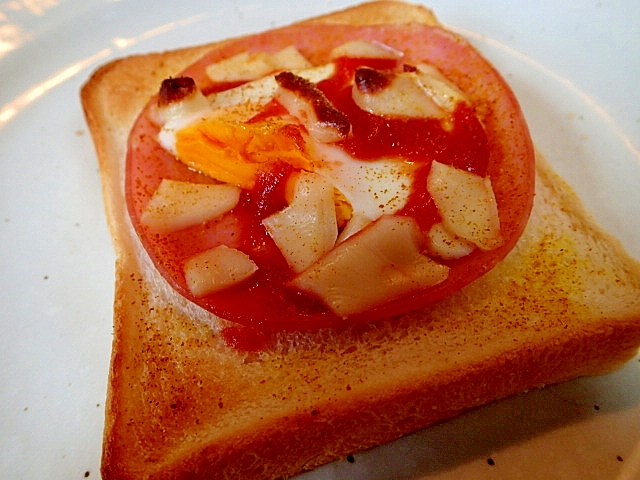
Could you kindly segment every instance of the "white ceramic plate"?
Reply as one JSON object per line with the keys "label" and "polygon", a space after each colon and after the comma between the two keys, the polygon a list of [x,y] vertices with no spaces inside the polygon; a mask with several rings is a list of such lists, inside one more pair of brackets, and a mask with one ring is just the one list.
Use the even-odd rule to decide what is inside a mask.
{"label": "white ceramic plate", "polygon": [[[4,479],[66,479],[99,477],[103,409],[110,351],[114,256],[105,223],[96,160],[78,100],[78,90],[93,69],[107,60],[132,53],[173,48],[261,30],[347,5],[345,1],[290,2],[185,0],[173,3],[148,0],[15,0],[0,3],[0,350],[0,471]],[[515,90],[528,118],[535,141],[608,229],[618,235],[631,253],[640,258],[640,12],[640,3],[631,0],[510,2],[489,1],[433,0],[430,4],[442,20],[467,36],[497,65]],[[304,479],[475,478],[613,478],[624,480],[640,477],[640,365],[637,358],[612,375],[580,380],[521,395],[480,409],[398,441],[303,475]]]}

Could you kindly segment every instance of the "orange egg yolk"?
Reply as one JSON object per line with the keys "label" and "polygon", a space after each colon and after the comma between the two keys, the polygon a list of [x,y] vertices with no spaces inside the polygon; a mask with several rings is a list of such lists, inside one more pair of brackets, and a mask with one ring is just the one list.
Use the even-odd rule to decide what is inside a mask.
{"label": "orange egg yolk", "polygon": [[177,158],[188,166],[219,181],[247,189],[253,188],[259,171],[279,162],[286,162],[299,169],[313,170],[310,157],[306,152],[302,129],[299,125],[291,124],[272,118],[255,122],[238,123],[212,118],[181,129],[176,135],[176,144]]}

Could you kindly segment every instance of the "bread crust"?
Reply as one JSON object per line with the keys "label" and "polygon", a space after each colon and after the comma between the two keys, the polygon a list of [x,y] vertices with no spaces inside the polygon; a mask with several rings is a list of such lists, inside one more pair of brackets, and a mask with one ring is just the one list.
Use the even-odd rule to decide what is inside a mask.
{"label": "bread crust", "polygon": [[[106,410],[102,478],[284,478],[366,448],[384,443],[470,408],[540,386],[581,376],[607,373],[632,357],[640,344],[640,265],[626,253],[619,242],[597,225],[565,183],[537,153],[536,195],[531,219],[519,243],[504,261],[482,278],[432,307],[383,321],[336,330],[279,334],[277,345],[259,354],[242,353],[226,347],[218,332],[223,322],[189,303],[168,287],[152,266],[129,221],[124,196],[123,178],[126,139],[136,116],[164,78],[181,71],[216,44],[115,60],[96,71],[80,92],[88,124],[94,139],[102,178],[106,212],[117,255],[113,350]],[[307,21],[361,25],[412,21],[435,25],[435,16],[425,8],[398,2],[375,2]]]}

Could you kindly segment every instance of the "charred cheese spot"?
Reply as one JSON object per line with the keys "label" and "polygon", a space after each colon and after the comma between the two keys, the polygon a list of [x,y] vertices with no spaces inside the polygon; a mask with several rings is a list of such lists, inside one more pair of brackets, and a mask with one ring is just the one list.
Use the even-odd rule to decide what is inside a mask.
{"label": "charred cheese spot", "polygon": [[307,79],[289,72],[282,72],[275,77],[280,89],[276,97],[283,106],[306,126],[312,136],[323,142],[337,141],[346,137],[350,130],[350,122],[344,113],[337,109],[333,105],[316,85]]}
{"label": "charred cheese spot", "polygon": [[179,77],[175,78],[171,78],[163,80],[160,89],[158,97],[158,106],[161,107],[183,100],[193,94],[197,88],[194,80],[189,77]]}
{"label": "charred cheese spot", "polygon": [[392,75],[370,68],[358,68],[355,72],[354,83],[359,91],[365,94],[375,94],[389,87],[392,81]]}

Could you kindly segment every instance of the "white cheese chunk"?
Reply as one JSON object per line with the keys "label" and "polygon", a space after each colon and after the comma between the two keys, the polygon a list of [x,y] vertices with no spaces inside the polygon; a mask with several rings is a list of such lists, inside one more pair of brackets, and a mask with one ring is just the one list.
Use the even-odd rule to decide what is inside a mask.
{"label": "white cheese chunk", "polygon": [[412,218],[400,216],[383,216],[376,222],[341,243],[291,282],[291,286],[317,296],[338,315],[345,317],[411,294],[442,282],[448,277],[449,268],[436,262],[421,253],[422,239],[418,225]]}
{"label": "white cheese chunk", "polygon": [[194,225],[216,218],[233,209],[239,201],[240,189],[234,186],[226,184],[201,184],[167,179],[163,179],[143,211],[141,217],[141,222],[153,231],[163,233],[179,230]]}
{"label": "white cheese chunk", "polygon": [[312,66],[310,62],[293,46],[288,47],[275,53],[259,52],[243,52],[234,56],[221,60],[206,67],[206,72],[209,78],[215,82],[228,82],[251,81],[277,71],[306,69]]}
{"label": "white cheese chunk", "polygon": [[330,59],[334,60],[341,57],[352,58],[369,58],[392,59],[399,59],[403,57],[403,52],[383,43],[375,41],[355,40],[346,43],[334,48],[330,54]]}
{"label": "white cheese chunk", "polygon": [[[375,87],[373,91],[363,90],[356,83],[352,88],[352,97],[357,106],[372,114],[380,116],[390,116],[420,118],[441,117],[444,113],[422,86],[415,72],[404,72],[399,74],[385,74],[388,82],[384,87]],[[372,70],[362,69],[363,72]]]}
{"label": "white cheese chunk", "polygon": [[446,78],[435,66],[427,64],[418,64],[416,73],[419,83],[437,105],[448,112],[453,112],[459,102],[468,102],[466,95],[453,83]]}
{"label": "white cheese chunk", "polygon": [[427,234],[427,250],[431,256],[438,257],[445,260],[449,260],[461,258],[469,254],[475,249],[475,245],[449,232],[444,226],[442,221],[433,225]]}
{"label": "white cheese chunk", "polygon": [[497,204],[490,180],[473,173],[434,161],[427,180],[427,187],[441,216],[444,227],[453,234],[475,244],[482,250],[492,250],[502,244],[502,239]]}
{"label": "white cheese chunk", "polygon": [[367,161],[355,159],[342,149],[336,146],[321,144],[316,144],[315,151],[318,161],[315,171],[326,178],[347,198],[353,209],[354,216],[360,214],[370,220],[375,220],[381,216],[396,213],[404,207],[409,197],[413,180],[414,166],[394,159],[382,159]]}
{"label": "white cheese chunk", "polygon": [[299,272],[306,268],[332,248],[336,241],[338,232],[333,194],[333,186],[318,174],[303,171],[293,179],[294,183],[292,202],[282,210],[265,218],[262,222],[289,264],[294,271]]}
{"label": "white cheese chunk", "polygon": [[[443,118],[449,113],[453,112],[459,102],[467,102],[467,98],[459,88],[445,77],[436,67],[426,64],[419,64],[414,71],[408,71],[396,74],[384,73],[379,74],[370,69],[359,70],[362,84],[356,82],[352,89],[352,97],[354,101],[360,108],[373,114],[382,116],[386,115],[419,118]],[[372,76],[368,79],[367,71]]]}
{"label": "white cheese chunk", "polygon": [[199,297],[214,293],[238,284],[250,277],[259,267],[244,253],[236,249],[231,248],[224,245],[221,245],[205,251],[187,260],[184,268],[187,285],[192,294]]}

